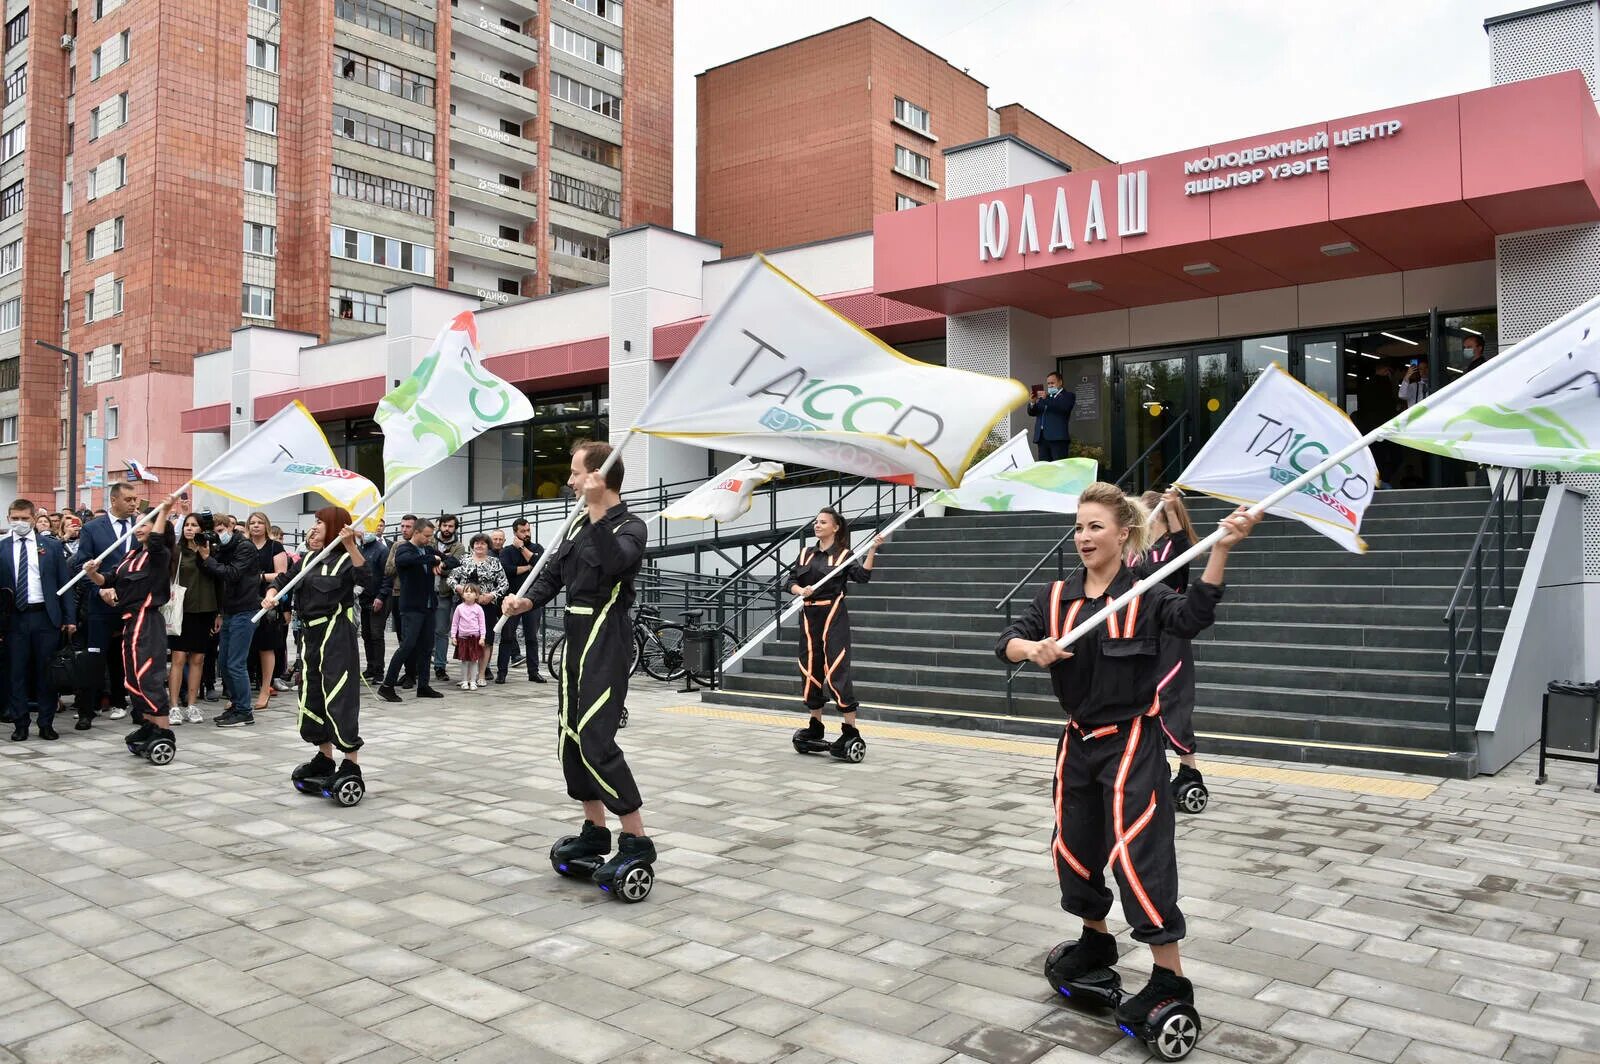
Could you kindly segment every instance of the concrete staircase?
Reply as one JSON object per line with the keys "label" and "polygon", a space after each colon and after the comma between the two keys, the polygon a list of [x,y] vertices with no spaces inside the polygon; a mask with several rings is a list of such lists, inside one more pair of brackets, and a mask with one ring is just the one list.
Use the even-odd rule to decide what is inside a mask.
{"label": "concrete staircase", "polygon": [[[1352,555],[1298,523],[1270,517],[1230,561],[1228,591],[1215,626],[1197,641],[1197,729],[1203,750],[1299,762],[1370,767],[1462,778],[1476,772],[1471,733],[1508,610],[1485,608],[1484,673],[1463,675],[1458,690],[1459,750],[1448,748],[1446,628],[1441,620],[1491,496],[1486,488],[1383,491],[1370,507],[1363,529],[1370,553]],[[1007,616],[996,604],[1067,528],[1065,517],[1042,514],[958,515],[912,521],[884,548],[871,584],[852,591],[855,684],[864,717],[1055,735],[1062,715],[1042,671],[1025,666],[1007,700],[1006,669],[991,652]],[[797,629],[792,624],[751,655],[708,701],[798,710]],[[1222,503],[1199,499],[1190,508],[1203,535],[1226,510]],[[1056,569],[1052,561],[1013,603],[1017,613]],[[1507,587],[1514,591],[1526,553],[1507,551]],[[1530,496],[1524,524],[1531,533],[1540,503]],[[1068,572],[1077,562],[1069,542],[1064,559]]]}

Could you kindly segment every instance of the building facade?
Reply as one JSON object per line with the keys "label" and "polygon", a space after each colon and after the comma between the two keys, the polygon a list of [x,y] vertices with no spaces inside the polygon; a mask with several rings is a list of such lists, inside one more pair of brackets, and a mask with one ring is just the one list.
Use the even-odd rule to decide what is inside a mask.
{"label": "building facade", "polygon": [[190,472],[191,442],[175,428],[191,397],[192,360],[243,326],[270,326],[332,342],[384,331],[386,290],[411,281],[459,291],[483,306],[594,283],[608,276],[607,233],[624,224],[670,220],[672,0],[249,0],[238,20],[201,5],[155,5],[146,0],[15,0],[6,8],[5,101],[0,143],[0,487],[55,504],[66,502],[66,374],[63,356],[34,344],[40,340],[81,353],[78,481],[94,457],[117,470],[133,457],[173,484]]}
{"label": "building facade", "polygon": [[945,167],[941,148],[1001,134],[1014,134],[1071,168],[1106,164],[1110,161],[1017,103],[991,110],[986,86],[932,52],[873,18],[866,18],[707,70],[697,76],[697,233],[722,244],[728,255],[810,242],[869,229],[875,215],[944,199]]}

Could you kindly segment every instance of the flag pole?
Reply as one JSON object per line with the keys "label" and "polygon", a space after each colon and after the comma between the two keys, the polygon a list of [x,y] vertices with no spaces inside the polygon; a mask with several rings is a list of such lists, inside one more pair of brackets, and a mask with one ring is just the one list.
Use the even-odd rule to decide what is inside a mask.
{"label": "flag pole", "polygon": [[[796,596],[780,614],[738,648],[723,661],[720,667],[724,673],[763,642],[786,621],[802,608],[806,600]],[[904,510],[880,530],[874,531],[873,542],[879,537],[887,537],[931,505],[938,493],[930,490],[923,501]],[[813,589],[818,588],[849,568],[869,548],[858,548],[850,552],[846,558],[813,585]]]}
{"label": "flag pole", "polygon": [[[586,507],[581,498],[575,498],[573,506],[554,546],[545,550],[528,574],[516,593],[516,597],[526,597],[535,580],[554,554],[559,546],[571,533],[586,512]],[[634,430],[630,429],[620,444],[614,447],[595,473],[603,478],[620,457],[622,451],[634,434]],[[508,619],[502,612],[494,628],[494,635],[500,635]]]}
{"label": "flag pole", "polygon": [[[103,561],[120,546],[124,546],[132,540],[134,532],[144,525],[153,521],[158,507],[153,507],[134,523],[124,535],[119,537],[109,546],[92,560],[97,563]],[[81,567],[56,593],[58,597],[63,595],[86,575]],[[188,481],[173,494],[181,495],[192,487],[195,478]],[[201,477],[206,474],[203,470]]]}
{"label": "flag pole", "polygon": [[[291,591],[307,574],[339,545],[338,537],[330,537],[330,542],[326,543],[312,558],[303,561],[300,569],[278,593],[280,599]],[[377,513],[383,507],[388,496],[410,482],[419,474],[413,473],[400,478],[393,487],[388,489],[370,506],[351,522],[352,526],[359,526]],[[267,611],[265,606],[252,615],[251,624],[258,624]]]}

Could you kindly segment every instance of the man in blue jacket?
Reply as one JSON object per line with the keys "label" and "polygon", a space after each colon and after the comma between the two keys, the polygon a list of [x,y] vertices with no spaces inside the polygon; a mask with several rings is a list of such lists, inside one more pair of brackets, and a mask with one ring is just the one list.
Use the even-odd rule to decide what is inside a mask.
{"label": "man in blue jacket", "polygon": [[1036,419],[1032,437],[1039,461],[1052,461],[1069,457],[1070,439],[1070,415],[1075,402],[1075,393],[1064,390],[1063,379],[1059,373],[1052,372],[1047,375],[1045,395],[1035,395],[1028,405],[1027,413]]}
{"label": "man in blue jacket", "polygon": [[37,706],[39,737],[48,741],[59,738],[53,726],[58,697],[50,664],[63,636],[76,632],[76,599],[73,595],[59,596],[56,592],[68,581],[70,573],[63,544],[51,535],[38,533],[34,526],[36,507],[28,499],[17,499],[8,507],[9,534],[0,540],[0,585],[12,592],[12,613],[8,638],[10,683],[9,717],[14,726],[11,741],[27,740],[30,726],[29,690],[31,678]]}
{"label": "man in blue jacket", "polygon": [[[97,557],[109,547],[115,547],[100,565],[101,572],[112,572],[128,551],[131,541],[131,532],[137,518],[137,497],[133,484],[117,481],[108,491],[108,511],[86,523],[80,533],[78,550],[71,560],[74,573],[86,562]],[[122,625],[120,614],[104,602],[98,594],[90,594],[84,622],[87,628],[87,648],[104,662],[105,679],[102,688],[107,694],[113,720],[127,715],[127,703],[122,671],[120,648]],[[97,704],[97,690],[85,693],[91,701],[83,712]]]}

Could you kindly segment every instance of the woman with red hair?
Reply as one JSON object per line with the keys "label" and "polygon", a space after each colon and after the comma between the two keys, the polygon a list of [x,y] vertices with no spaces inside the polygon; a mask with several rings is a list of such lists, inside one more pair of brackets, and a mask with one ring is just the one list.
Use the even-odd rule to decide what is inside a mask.
{"label": "woman with red hair", "polygon": [[[338,540],[344,550],[335,550],[315,565],[293,592],[293,604],[303,630],[302,675],[298,712],[300,737],[319,748],[314,758],[293,770],[292,779],[311,791],[313,780],[322,785],[315,789],[337,797],[342,805],[355,805],[365,791],[356,754],[363,744],[359,734],[360,673],[359,634],[355,613],[356,586],[366,580],[366,566],[349,511],[332,505],[317,511],[302,560],[275,578],[262,606],[271,610],[281,589],[315,558],[325,544]],[[336,746],[346,755],[336,772],[332,749]]]}

